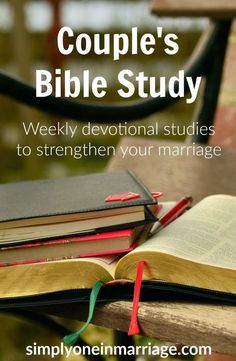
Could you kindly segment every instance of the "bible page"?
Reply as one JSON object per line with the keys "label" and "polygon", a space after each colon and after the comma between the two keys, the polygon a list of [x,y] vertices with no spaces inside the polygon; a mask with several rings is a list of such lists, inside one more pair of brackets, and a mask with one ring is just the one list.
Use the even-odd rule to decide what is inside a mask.
{"label": "bible page", "polygon": [[195,206],[181,216],[134,250],[130,253],[143,252],[162,252],[193,261],[225,268],[236,269],[236,197],[225,195],[214,195],[205,198]]}

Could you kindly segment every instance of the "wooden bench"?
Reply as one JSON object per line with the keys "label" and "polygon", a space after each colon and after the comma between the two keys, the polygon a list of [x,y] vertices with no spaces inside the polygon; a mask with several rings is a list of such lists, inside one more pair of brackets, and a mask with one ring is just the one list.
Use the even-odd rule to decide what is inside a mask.
{"label": "wooden bench", "polygon": [[[235,177],[235,170],[233,166],[236,160],[236,151],[225,150],[221,158],[215,158],[211,160],[186,156],[174,158],[150,156],[152,157],[130,157],[123,159],[120,153],[109,162],[108,171],[129,169],[135,172],[151,190],[164,191],[166,200],[176,200],[186,194],[191,194],[196,202],[209,194],[220,193],[228,193],[236,196]],[[143,334],[152,337],[180,344],[195,345],[210,345],[213,351],[229,354],[236,356],[236,308],[229,306],[219,306],[203,304],[190,304],[178,302],[142,302],[139,308],[139,320]],[[127,331],[129,326],[132,303],[127,301],[120,301],[97,306],[92,323],[98,325],[122,331]],[[48,308],[43,308],[43,312],[48,312],[55,315],[77,320],[85,321],[87,316],[87,307],[80,304],[71,304],[69,308],[56,305]],[[160,145],[167,144],[159,141],[131,137],[122,139],[121,146],[136,146]]]}

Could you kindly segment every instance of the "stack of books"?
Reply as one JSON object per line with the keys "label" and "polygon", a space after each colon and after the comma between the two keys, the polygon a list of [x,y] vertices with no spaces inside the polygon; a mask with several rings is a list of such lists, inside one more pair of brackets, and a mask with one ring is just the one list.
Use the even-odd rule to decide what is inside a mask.
{"label": "stack of books", "polygon": [[134,248],[140,235],[143,231],[146,225],[153,223],[156,219],[155,214],[157,201],[139,180],[129,172],[119,172],[115,173],[104,173],[52,180],[43,180],[1,185],[0,190],[0,196],[2,207],[0,211],[0,266],[51,261],[73,258],[99,256],[128,252]]}
{"label": "stack of books", "polygon": [[143,284],[144,298],[150,301],[162,296],[185,297],[189,295],[194,299],[201,297],[212,300],[236,302],[236,197],[228,195],[213,195],[205,198],[166,227],[158,223],[163,229],[151,237],[147,237],[148,232],[156,220],[155,214],[158,209],[157,200],[133,174],[128,172],[97,174],[54,180],[46,180],[0,185],[1,208],[0,213],[0,285],[0,307],[16,304],[24,305],[25,300],[31,300],[31,304],[57,302],[59,292],[61,302],[71,302],[75,297],[76,289],[76,299],[86,299],[89,290],[99,281],[105,284],[111,282],[103,299],[130,299],[124,284],[132,284],[136,277],[137,264],[144,261]]}

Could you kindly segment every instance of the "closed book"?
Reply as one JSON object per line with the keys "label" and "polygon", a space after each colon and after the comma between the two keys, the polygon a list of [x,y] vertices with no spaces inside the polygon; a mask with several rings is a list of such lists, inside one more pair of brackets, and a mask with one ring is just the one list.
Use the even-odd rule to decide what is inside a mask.
{"label": "closed book", "polygon": [[64,236],[70,236],[87,233],[95,233],[114,230],[131,228],[155,221],[155,217],[147,206],[155,204],[156,200],[141,182],[131,172],[111,172],[63,178],[31,181],[0,185],[0,200],[1,204],[0,215],[0,246],[28,242],[34,240],[58,238]]}
{"label": "closed book", "polygon": [[63,238],[46,241],[27,243],[23,245],[16,245],[9,247],[0,247],[0,267],[12,265],[53,261],[63,259],[69,259],[83,257],[89,257],[102,256],[112,254],[126,253],[134,249],[136,245],[136,241],[143,227],[138,227],[131,229],[114,231],[68,238]]}

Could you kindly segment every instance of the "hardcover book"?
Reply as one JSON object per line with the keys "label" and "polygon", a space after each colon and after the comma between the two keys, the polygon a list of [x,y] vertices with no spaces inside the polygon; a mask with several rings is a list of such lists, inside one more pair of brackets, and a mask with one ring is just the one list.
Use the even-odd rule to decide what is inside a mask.
{"label": "hardcover book", "polygon": [[0,201],[2,206],[0,212],[0,246],[19,244],[35,240],[56,238],[66,236],[72,236],[76,234],[91,233],[121,229],[125,229],[152,222],[156,219],[147,206],[155,204],[156,200],[141,182],[130,172],[110,172],[58,179],[42,180],[5,184],[0,185]]}
{"label": "hardcover book", "polygon": [[110,232],[105,232],[96,234],[80,236],[68,238],[54,239],[55,240],[28,243],[21,245],[17,245],[9,247],[0,247],[0,267],[17,264],[41,262],[46,262],[56,260],[73,258],[86,257],[102,256],[102,255],[123,253],[128,252],[135,248],[136,241],[142,229],[141,226],[133,229],[121,230]]}

